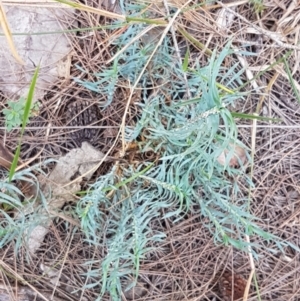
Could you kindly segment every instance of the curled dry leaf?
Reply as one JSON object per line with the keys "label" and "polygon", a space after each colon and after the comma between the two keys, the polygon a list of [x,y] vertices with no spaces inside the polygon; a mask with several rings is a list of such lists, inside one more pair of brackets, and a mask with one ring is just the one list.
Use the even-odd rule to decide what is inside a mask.
{"label": "curled dry leaf", "polygon": [[[75,193],[81,189],[81,181],[82,177],[89,179],[93,174],[98,165],[101,160],[104,160],[105,155],[93,147],[87,142],[83,142],[80,148],[74,149],[58,160],[56,166],[48,177],[46,177],[42,174],[38,176],[38,179],[44,196],[48,197],[47,200],[47,210],[41,210],[39,213],[39,217],[43,224],[37,224],[30,232],[26,240],[28,244],[29,251],[33,254],[35,253],[42,243],[50,225],[51,221],[49,214],[50,211],[57,212],[63,207],[65,203],[76,200]],[[24,208],[30,213],[32,209],[32,205]]]}
{"label": "curled dry leaf", "polygon": [[228,164],[229,164],[230,167],[234,167],[236,168],[241,166],[241,163],[243,166],[246,162],[247,161],[247,157],[245,149],[235,144],[229,144],[229,147],[227,147],[231,149],[227,149],[222,152],[217,159],[217,160],[222,166],[226,165],[228,158],[229,155],[231,157]]}
{"label": "curled dry leaf", "polygon": [[219,284],[219,289],[223,298],[224,301],[234,301],[244,297],[243,296],[246,288],[247,282],[241,275],[233,273],[229,271],[225,271],[223,275],[220,277]]}

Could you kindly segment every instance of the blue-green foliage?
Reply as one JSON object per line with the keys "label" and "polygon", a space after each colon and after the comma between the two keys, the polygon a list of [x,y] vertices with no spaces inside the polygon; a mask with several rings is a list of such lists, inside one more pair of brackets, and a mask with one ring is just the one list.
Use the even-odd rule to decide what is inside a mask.
{"label": "blue-green foliage", "polygon": [[[87,275],[95,280],[100,273],[103,277],[88,287],[101,285],[102,290],[99,301],[105,292],[109,292],[113,300],[120,300],[121,285],[120,278],[130,274],[138,274],[139,264],[149,250],[152,241],[163,239],[163,233],[154,233],[150,226],[151,220],[158,217],[167,218],[171,216],[178,218],[180,213],[188,211],[191,206],[199,205],[199,214],[211,220],[208,226],[214,235],[216,242],[235,245],[241,248],[247,247],[242,238],[247,228],[256,229],[248,212],[245,200],[239,190],[237,183],[231,182],[225,175],[225,170],[231,175],[243,175],[244,171],[225,167],[216,162],[223,150],[236,141],[237,129],[227,106],[243,96],[237,93],[226,93],[218,86],[218,82],[232,89],[241,81],[235,67],[224,71],[222,65],[225,57],[231,53],[229,43],[219,55],[215,51],[208,65],[203,67],[197,61],[192,69],[187,69],[188,86],[192,99],[184,100],[183,96],[187,89],[184,79],[184,72],[176,57],[170,39],[166,37],[140,79],[137,87],[145,89],[140,104],[141,114],[135,128],[126,128],[126,141],[135,141],[140,135],[144,138],[140,144],[140,152],[152,150],[160,155],[160,161],[148,171],[140,175],[125,185],[116,185],[124,182],[145,167],[145,162],[136,168],[130,167],[117,176],[115,170],[99,178],[86,195],[78,204],[77,211],[81,217],[82,225],[90,243],[98,245],[107,250],[105,257],[98,268],[89,269]],[[120,50],[127,45],[126,50],[119,55],[111,66],[97,74],[99,81],[95,84],[99,92],[108,96],[109,104],[119,80],[133,87],[155,46],[154,42],[148,45],[138,40],[132,41],[146,26],[141,24],[133,24],[114,42]],[[154,85],[152,94],[146,89]],[[166,209],[166,215],[162,216],[162,208]],[[92,83],[83,83],[88,88]],[[110,84],[101,85],[106,82]]]}
{"label": "blue-green foliage", "polygon": [[[43,195],[40,193],[32,198],[31,200],[26,200],[25,204],[21,201],[22,197],[22,193],[14,184],[9,181],[8,175],[0,181],[0,248],[1,248],[11,242],[14,242],[15,249],[16,253],[20,247],[27,243],[26,238],[28,238],[31,231],[38,225],[43,225],[45,221],[49,220],[48,216],[42,215],[39,214],[39,210],[46,207],[46,202]],[[15,173],[13,177],[13,180],[26,182],[36,186],[38,192],[40,192],[37,180],[31,170],[35,170],[42,173],[42,171],[37,165],[32,167]],[[38,196],[42,203],[39,207],[36,202]],[[14,217],[11,217],[8,212],[12,210],[14,211]]]}
{"label": "blue-green foliage", "polygon": [[[119,84],[124,85],[134,84],[142,69],[148,60],[151,53],[155,46],[155,44],[143,45],[139,39],[131,43],[129,47],[118,56],[110,67],[104,68],[98,73],[94,74],[97,79],[96,81],[92,82],[83,81],[75,78],[74,80],[86,88],[105,96],[106,96],[107,100],[103,106],[104,108],[111,104],[114,93]],[[156,80],[167,80],[172,77],[172,68],[174,64],[173,58],[170,54],[171,49],[168,45],[170,39],[166,38],[153,60],[151,64],[151,70],[147,69],[144,73],[140,82],[140,86],[145,87],[152,84],[152,74],[155,74]],[[146,26],[142,24],[133,24],[118,38],[112,44],[117,46],[119,50],[123,49],[127,44],[127,43],[135,38],[136,33],[142,31]],[[78,67],[83,72],[82,68]]]}
{"label": "blue-green foliage", "polygon": [[[112,184],[122,180],[115,177],[115,170],[112,170],[110,173],[99,178],[95,184],[91,186],[90,192],[78,203],[77,212],[81,217],[82,223],[82,227],[85,231],[88,238],[87,241],[97,246],[100,246],[107,251],[106,255],[98,269],[92,269],[85,275],[97,280],[101,274],[100,283],[95,282],[88,287],[96,286],[100,284],[102,288],[100,300],[105,291],[109,291],[114,300],[119,300],[119,294],[121,289],[120,278],[139,270],[139,262],[149,250],[147,244],[151,241],[159,241],[164,235],[161,233],[153,233],[149,222],[160,214],[160,209],[169,206],[168,201],[157,199],[162,195],[153,189],[153,185],[149,185],[145,188],[144,181],[137,181],[127,186],[118,188]],[[124,178],[128,178],[136,171],[132,170],[124,171]],[[107,190],[112,194],[111,198],[106,198]],[[86,262],[87,265],[95,262]]]}
{"label": "blue-green foliage", "polygon": [[[245,234],[257,234],[268,240],[273,237],[256,226],[254,217],[248,213],[248,205],[235,180],[243,178],[250,188],[252,184],[242,167],[238,169],[231,168],[227,163],[224,167],[216,161],[224,149],[232,149],[228,156],[233,155],[233,146],[237,140],[237,128],[228,107],[244,95],[232,91],[242,83],[240,78],[241,72],[236,65],[227,70],[223,66],[224,58],[231,54],[230,43],[219,53],[214,52],[206,66],[201,66],[197,60],[191,69],[183,66],[176,56],[170,39],[167,35],[140,78],[142,71],[155,47],[155,43],[148,44],[139,40],[135,40],[136,35],[147,27],[143,24],[133,24],[114,42],[120,50],[126,48],[115,60],[112,65],[97,74],[99,80],[95,85],[98,92],[108,96],[107,105],[113,100],[112,96],[120,81],[131,87],[135,85],[138,78],[137,88],[144,89],[140,103],[140,114],[136,127],[126,127],[126,141],[134,141],[139,145],[141,152],[151,151],[156,152],[160,160],[144,173],[139,174],[148,163],[141,162],[139,166],[123,168],[117,172],[113,169],[109,174],[100,177],[78,204],[77,211],[81,218],[88,242],[101,247],[107,253],[95,269],[95,261],[88,262],[89,270],[86,275],[94,279],[101,275],[101,279],[92,283],[89,287],[101,286],[100,300],[105,292],[109,293],[113,300],[120,300],[121,279],[131,274],[137,275],[140,263],[155,241],[163,239],[163,233],[156,233],[151,227],[151,221],[157,217],[178,219],[192,207],[199,208],[197,213],[211,222],[206,225],[214,236],[216,243],[229,244],[245,250],[248,246],[244,239]],[[185,94],[188,88],[192,99],[186,100]],[[86,87],[94,84],[82,83]],[[188,80],[186,84],[184,72]],[[148,87],[152,87],[150,94]]]}

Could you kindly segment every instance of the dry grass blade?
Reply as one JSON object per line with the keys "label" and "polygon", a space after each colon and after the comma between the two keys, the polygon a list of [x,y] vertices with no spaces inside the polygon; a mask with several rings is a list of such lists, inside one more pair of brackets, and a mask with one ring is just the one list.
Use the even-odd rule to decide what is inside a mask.
{"label": "dry grass blade", "polygon": [[221,2],[218,3],[224,8],[243,21],[259,33],[260,33],[268,37],[274,41],[278,46],[283,47],[287,49],[300,50],[300,46],[296,45],[292,45],[287,43],[282,42],[283,37],[282,36],[282,35],[276,32],[276,33],[266,30],[265,29],[255,25],[250,22],[244,17],[229,8]]}
{"label": "dry grass blade", "polygon": [[157,26],[155,25],[149,25],[148,27],[143,30],[137,35],[136,35],[134,39],[132,39],[131,43],[129,43],[126,45],[121,49],[113,56],[108,60],[107,59],[106,64],[108,64],[112,62],[121,54],[133,43],[137,40],[139,39],[148,32],[152,30]]}
{"label": "dry grass blade", "polygon": [[125,21],[126,19],[126,17],[122,15],[114,13],[109,12],[105,10],[99,9],[94,8],[83,4],[77,3],[71,1],[63,0],[54,0],[60,3],[68,5],[79,10],[97,14],[99,15],[113,19],[116,19]]}
{"label": "dry grass blade", "polygon": [[3,30],[5,36],[8,43],[13,56],[19,63],[23,65],[24,63],[18,54],[13,41],[11,32],[9,26],[4,9],[4,8],[1,1],[0,2],[0,24]]}
{"label": "dry grass blade", "polygon": [[6,271],[12,275],[18,280],[25,284],[35,292],[37,293],[37,294],[41,299],[42,300],[47,300],[45,301],[49,300],[42,294],[37,290],[36,291],[35,287],[28,282],[22,277],[14,270],[9,266],[2,260],[0,260],[0,265],[2,270]]}

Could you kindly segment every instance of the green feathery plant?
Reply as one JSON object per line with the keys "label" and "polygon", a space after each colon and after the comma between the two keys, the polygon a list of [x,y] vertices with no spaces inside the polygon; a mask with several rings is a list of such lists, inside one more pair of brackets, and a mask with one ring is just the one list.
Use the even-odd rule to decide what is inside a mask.
{"label": "green feathery plant", "polygon": [[[3,109],[2,112],[4,115],[5,119],[5,123],[6,129],[9,133],[12,129],[21,125],[24,119],[24,112],[26,103],[26,99],[25,97],[21,97],[18,101],[8,101],[7,104],[7,108]],[[39,105],[40,104],[36,102],[31,104],[29,115],[29,118],[34,115],[37,110],[38,112]],[[30,121],[28,120],[27,120],[26,124]]]}
{"label": "green feathery plant", "polygon": [[265,4],[264,6],[263,0],[250,0],[250,2],[253,6],[255,10],[256,13],[262,13],[264,10],[265,8]]}
{"label": "green feathery plant", "polygon": [[[141,152],[152,151],[160,155],[160,161],[145,171],[146,162],[135,168],[127,167],[120,176],[114,169],[108,174],[99,178],[77,205],[77,212],[81,218],[82,227],[86,234],[88,242],[106,250],[105,256],[96,269],[97,260],[86,263],[89,267],[86,276],[96,279],[99,274],[103,277],[87,287],[101,286],[100,300],[105,292],[109,292],[113,300],[120,300],[122,278],[132,274],[138,275],[139,264],[147,252],[153,251],[149,246],[152,241],[161,241],[165,235],[150,228],[150,222],[156,218],[177,218],[189,210],[198,206],[198,214],[210,220],[208,226],[217,244],[231,245],[237,248],[247,250],[249,245],[244,239],[244,235],[257,235],[267,240],[273,240],[281,248],[289,243],[282,242],[256,225],[256,218],[249,213],[247,198],[240,190],[237,179],[243,179],[252,188],[253,184],[243,168],[237,169],[219,164],[216,159],[231,145],[239,144],[246,149],[237,139],[238,132],[233,116],[228,108],[245,95],[237,89],[243,84],[241,77],[242,71],[236,65],[228,69],[223,67],[224,58],[233,53],[229,44],[219,53],[213,52],[207,66],[202,67],[197,60],[190,69],[185,56],[183,63],[177,61],[170,37],[166,36],[138,83],[139,88],[144,88],[141,101],[139,105],[141,114],[135,127],[126,127],[126,138],[128,142],[133,141],[139,145]],[[126,31],[114,42],[121,49],[126,48],[115,60],[111,66],[96,74],[98,80],[94,83],[78,81],[84,86],[107,96],[108,103],[112,102],[112,96],[119,81],[134,85],[152,52],[155,45],[144,44],[135,38],[148,24],[131,24]],[[192,100],[183,99],[188,87]],[[184,74],[189,80],[186,88]],[[153,86],[153,94],[146,89]],[[172,98],[171,102],[166,98],[166,94]],[[233,151],[228,154],[233,156]]]}

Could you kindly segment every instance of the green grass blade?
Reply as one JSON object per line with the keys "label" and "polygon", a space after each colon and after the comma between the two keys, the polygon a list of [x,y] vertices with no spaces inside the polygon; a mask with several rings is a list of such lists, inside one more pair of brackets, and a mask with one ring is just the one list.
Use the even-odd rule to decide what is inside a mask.
{"label": "green grass blade", "polygon": [[273,118],[264,117],[256,115],[247,114],[235,112],[231,112],[232,117],[237,118],[247,119],[251,119],[253,120],[255,119],[263,121],[271,121],[278,122],[282,121],[281,119]]}
{"label": "green grass blade", "polygon": [[210,49],[206,48],[206,46],[202,43],[196,39],[186,31],[182,28],[179,25],[178,30],[192,45],[193,45],[197,48],[201,49],[199,50],[204,50],[205,54],[209,56],[213,55],[212,54],[212,51]]}
{"label": "green grass blade", "polygon": [[298,90],[294,82],[294,80],[291,73],[289,66],[285,57],[283,57],[284,62],[287,74],[288,74],[289,80],[296,97],[298,101],[299,103],[300,101],[300,95]]}
{"label": "green grass blade", "polygon": [[29,90],[25,105],[24,110],[23,120],[22,125],[21,136],[24,133],[26,125],[28,121],[32,104],[35,88],[39,70],[39,66],[37,67],[32,79]]}
{"label": "green grass blade", "polygon": [[34,93],[37,79],[39,70],[39,66],[38,66],[33,76],[30,86],[27,98],[24,109],[23,121],[22,122],[21,136],[20,138],[18,147],[14,156],[14,157],[9,173],[9,183],[12,179],[14,174],[18,163],[20,152],[21,143],[21,139],[24,133],[26,125],[28,121]]}
{"label": "green grass blade", "polygon": [[142,18],[132,17],[128,16],[127,18],[126,16],[126,21],[129,22],[133,22],[149,24],[153,24],[162,26],[166,26],[168,23],[164,20],[156,19],[152,19]]}
{"label": "green grass blade", "polygon": [[14,156],[13,161],[10,168],[9,175],[9,181],[10,183],[12,179],[15,172],[16,168],[17,167],[20,153],[21,144],[19,143],[18,147],[17,148],[16,152]]}
{"label": "green grass blade", "polygon": [[189,48],[187,48],[187,49],[184,60],[182,68],[184,72],[186,72],[188,68],[189,53]]}

